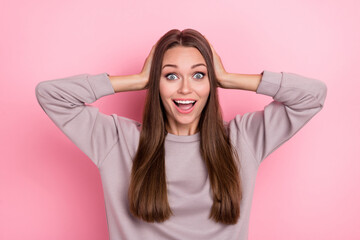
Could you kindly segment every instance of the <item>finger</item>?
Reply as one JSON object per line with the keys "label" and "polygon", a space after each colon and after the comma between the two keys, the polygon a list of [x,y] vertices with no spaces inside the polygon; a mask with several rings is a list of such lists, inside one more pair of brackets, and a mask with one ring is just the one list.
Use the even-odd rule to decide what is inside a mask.
{"label": "finger", "polygon": [[156,45],[154,45],[151,50],[150,53],[150,55],[154,52],[155,46]]}

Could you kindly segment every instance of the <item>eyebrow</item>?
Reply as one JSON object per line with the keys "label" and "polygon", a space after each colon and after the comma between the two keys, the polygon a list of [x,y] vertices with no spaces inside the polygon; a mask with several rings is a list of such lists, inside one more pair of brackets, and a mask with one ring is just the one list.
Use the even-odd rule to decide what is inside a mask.
{"label": "eyebrow", "polygon": [[[164,65],[162,69],[164,69],[166,67],[173,67],[177,68],[177,65],[171,64],[167,64],[165,65]],[[194,67],[201,66],[202,65],[206,67],[206,65],[202,63],[198,63],[200,64],[196,64],[191,67],[191,69],[196,68]]]}

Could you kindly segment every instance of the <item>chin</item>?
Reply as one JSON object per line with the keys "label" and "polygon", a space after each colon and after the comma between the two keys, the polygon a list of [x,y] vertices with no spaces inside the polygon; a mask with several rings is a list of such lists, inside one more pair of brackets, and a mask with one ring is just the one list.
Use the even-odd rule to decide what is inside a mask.
{"label": "chin", "polygon": [[179,117],[181,118],[176,118],[174,119],[177,124],[184,125],[190,125],[197,121],[197,119],[193,117],[189,118],[190,117]]}

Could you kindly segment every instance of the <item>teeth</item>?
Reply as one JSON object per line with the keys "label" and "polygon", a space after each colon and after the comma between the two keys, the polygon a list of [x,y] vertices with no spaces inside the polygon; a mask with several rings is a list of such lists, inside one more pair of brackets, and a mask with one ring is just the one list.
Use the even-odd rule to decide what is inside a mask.
{"label": "teeth", "polygon": [[174,100],[176,103],[181,104],[192,104],[196,101],[184,100]]}

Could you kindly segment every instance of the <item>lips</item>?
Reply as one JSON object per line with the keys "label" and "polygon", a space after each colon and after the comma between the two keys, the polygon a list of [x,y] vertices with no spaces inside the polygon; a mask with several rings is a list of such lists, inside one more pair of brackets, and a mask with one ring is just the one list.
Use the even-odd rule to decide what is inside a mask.
{"label": "lips", "polygon": [[178,111],[179,112],[184,114],[189,113],[194,109],[194,105],[196,104],[196,100],[190,99],[173,99],[174,104],[175,106]]}

